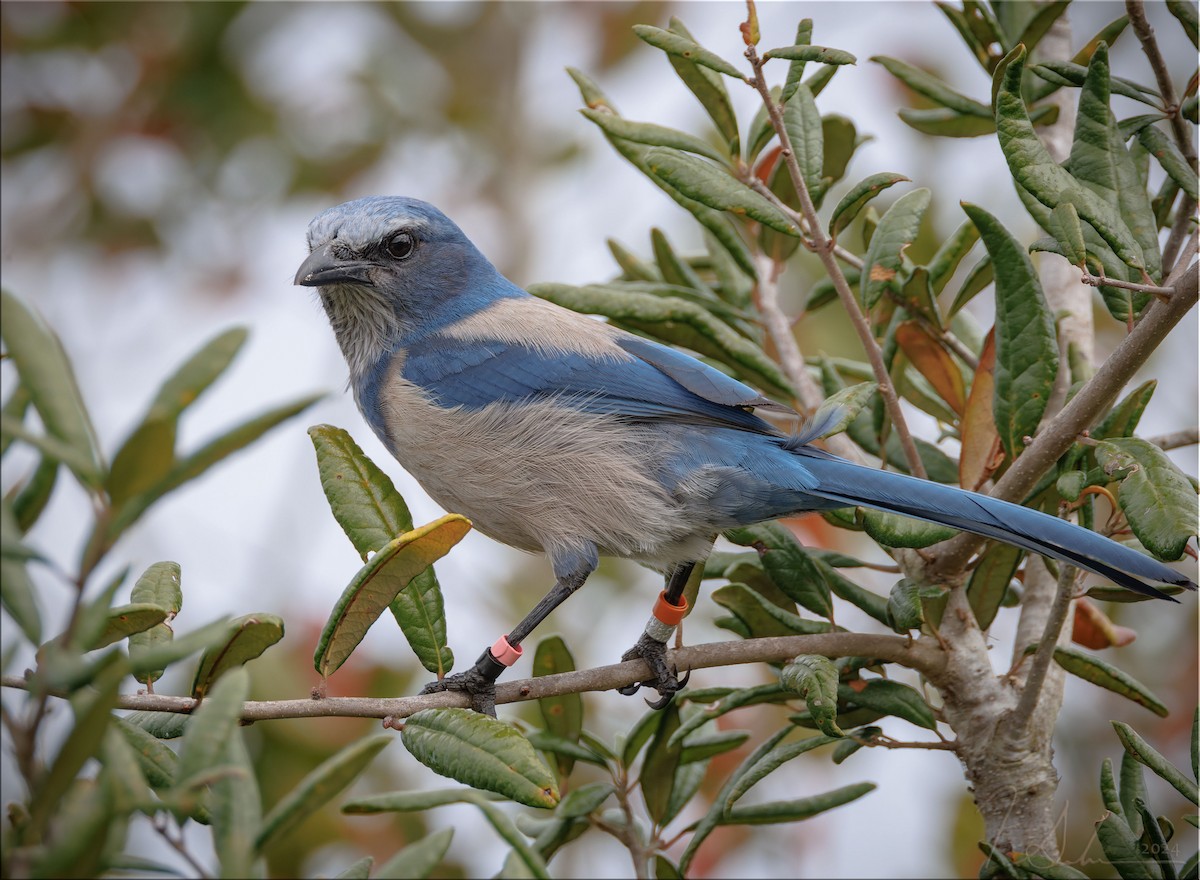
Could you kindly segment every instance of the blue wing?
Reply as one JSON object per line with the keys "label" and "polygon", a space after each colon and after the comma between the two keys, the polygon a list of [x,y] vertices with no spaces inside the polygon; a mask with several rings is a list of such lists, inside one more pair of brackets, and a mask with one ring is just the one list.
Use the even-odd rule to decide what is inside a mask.
{"label": "blue wing", "polygon": [[628,358],[590,356],[567,348],[553,353],[493,339],[462,340],[434,333],[410,345],[401,370],[405,379],[423,388],[439,406],[478,408],[497,402],[553,398],[584,411],[619,415],[634,419],[668,420],[739,428],[756,432],[778,434],[778,430],[749,411],[754,407],[787,408],[765,398],[747,386],[693,358],[656,343],[630,336],[617,339]]}

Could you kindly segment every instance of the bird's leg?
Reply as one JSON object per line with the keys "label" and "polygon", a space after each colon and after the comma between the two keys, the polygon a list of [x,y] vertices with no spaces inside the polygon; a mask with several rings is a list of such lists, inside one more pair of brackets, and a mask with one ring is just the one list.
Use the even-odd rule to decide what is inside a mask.
{"label": "bird's leg", "polygon": [[659,701],[646,701],[652,708],[661,709],[668,705],[676,692],[686,685],[690,672],[680,680],[666,662],[667,642],[688,610],[687,600],[682,595],[695,566],[695,562],[678,565],[669,575],[666,584],[655,605],[652,616],[635,645],[622,656],[622,660],[643,659],[650,668],[652,678],[618,689],[621,694],[632,695],[642,687],[653,687],[660,695]]}
{"label": "bird's leg", "polygon": [[421,695],[445,691],[459,691],[467,694],[475,711],[495,717],[495,683],[498,677],[522,655],[521,641],[559,605],[582,586],[595,566],[595,560],[589,565],[580,566],[566,574],[559,574],[554,586],[522,620],[506,635],[501,637],[480,655],[472,668],[428,684],[420,691]]}

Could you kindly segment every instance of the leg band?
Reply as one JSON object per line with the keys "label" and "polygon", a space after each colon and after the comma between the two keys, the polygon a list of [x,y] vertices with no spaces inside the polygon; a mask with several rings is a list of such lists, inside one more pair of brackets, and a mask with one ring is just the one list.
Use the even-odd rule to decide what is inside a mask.
{"label": "leg band", "polygon": [[660,593],[653,610],[653,617],[664,624],[673,628],[682,621],[688,610],[688,604],[686,599],[680,595],[678,605],[670,604],[665,590]]}
{"label": "leg band", "polygon": [[506,667],[512,666],[523,654],[523,650],[519,645],[514,647],[509,642],[507,636],[501,636],[493,645],[489,650],[494,659]]}

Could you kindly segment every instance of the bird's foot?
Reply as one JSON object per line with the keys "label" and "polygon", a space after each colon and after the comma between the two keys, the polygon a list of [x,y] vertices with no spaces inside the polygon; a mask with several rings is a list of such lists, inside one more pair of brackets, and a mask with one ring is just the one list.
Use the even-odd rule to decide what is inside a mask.
{"label": "bird's foot", "polygon": [[642,687],[652,688],[659,693],[660,699],[653,701],[646,699],[647,704],[653,709],[660,710],[668,706],[675,694],[686,685],[690,677],[690,670],[680,679],[676,676],[676,672],[666,662],[667,645],[644,632],[633,648],[623,654],[622,660],[643,659],[651,669],[652,678],[620,688],[617,691],[627,696],[634,694]]}
{"label": "bird's foot", "polygon": [[467,694],[470,700],[472,709],[477,712],[495,717],[496,680],[506,667],[494,658],[489,651],[485,651],[472,668],[425,685],[419,693],[423,695],[446,691],[453,691]]}

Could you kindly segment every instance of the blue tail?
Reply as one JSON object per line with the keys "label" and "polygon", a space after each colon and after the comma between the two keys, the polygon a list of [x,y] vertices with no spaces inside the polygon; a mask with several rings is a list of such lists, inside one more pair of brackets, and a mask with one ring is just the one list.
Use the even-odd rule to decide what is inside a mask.
{"label": "blue tail", "polygon": [[815,485],[806,489],[806,494],[851,506],[861,505],[951,527],[1001,541],[1040,554],[1065,561],[1106,578],[1119,585],[1151,597],[1177,601],[1142,580],[1198,589],[1194,582],[1155,559],[1091,531],[1042,512],[961,489],[892,472],[859,466],[808,446],[792,446],[789,450],[803,459],[803,468],[813,476]]}

